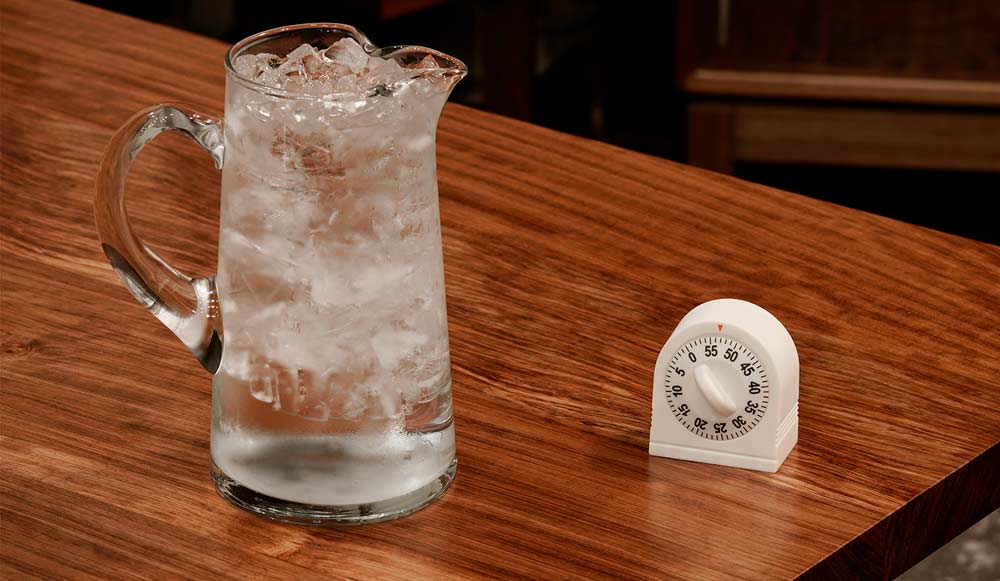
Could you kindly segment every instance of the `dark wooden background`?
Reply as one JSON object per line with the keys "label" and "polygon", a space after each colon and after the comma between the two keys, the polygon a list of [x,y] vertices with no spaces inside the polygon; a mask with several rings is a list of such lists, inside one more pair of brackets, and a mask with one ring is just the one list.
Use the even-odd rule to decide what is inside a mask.
{"label": "dark wooden background", "polygon": [[633,0],[329,0],[320,4],[241,0],[216,3],[176,0],[136,3],[125,0],[87,0],[92,3],[233,42],[258,31],[290,23],[333,20],[358,25],[378,43],[434,46],[471,64],[471,73],[453,94],[453,101],[844,205],[1000,245],[1000,232],[990,210],[1000,189],[1000,34],[1000,4],[992,0],[881,0],[671,0],[656,2]]}

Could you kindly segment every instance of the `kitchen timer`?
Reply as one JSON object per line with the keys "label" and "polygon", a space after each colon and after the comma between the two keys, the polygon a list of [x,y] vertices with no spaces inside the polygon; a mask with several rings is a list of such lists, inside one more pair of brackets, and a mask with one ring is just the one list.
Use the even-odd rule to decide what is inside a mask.
{"label": "kitchen timer", "polygon": [[699,305],[682,318],[660,352],[655,368],[649,453],[653,455],[772,472],[776,472],[798,440],[799,361],[794,343],[786,328],[768,311],[750,302],[734,299],[717,299]]}

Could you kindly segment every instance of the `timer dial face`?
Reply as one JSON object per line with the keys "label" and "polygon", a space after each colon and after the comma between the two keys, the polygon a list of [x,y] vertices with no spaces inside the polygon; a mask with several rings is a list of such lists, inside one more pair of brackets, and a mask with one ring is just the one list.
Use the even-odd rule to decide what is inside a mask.
{"label": "timer dial face", "polygon": [[710,440],[731,440],[744,436],[756,427],[766,412],[769,398],[769,383],[766,371],[758,355],[737,340],[723,335],[709,335],[693,339],[682,346],[672,355],[661,388],[665,390],[667,403],[676,419],[690,432]]}

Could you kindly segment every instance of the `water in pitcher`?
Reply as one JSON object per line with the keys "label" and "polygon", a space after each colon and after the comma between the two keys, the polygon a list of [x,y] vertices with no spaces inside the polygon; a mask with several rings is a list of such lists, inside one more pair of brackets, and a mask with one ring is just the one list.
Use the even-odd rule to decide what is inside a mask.
{"label": "water in pitcher", "polygon": [[[221,366],[214,380],[213,461],[231,478],[255,491],[279,499],[310,504],[339,505],[370,503],[401,496],[430,483],[448,467],[454,456],[449,363],[434,154],[434,128],[448,91],[413,70],[438,66],[433,57],[409,65],[369,55],[349,37],[325,49],[304,44],[284,57],[266,54],[238,56],[233,66],[241,76],[275,91],[244,89],[231,80],[227,91],[226,134],[218,277],[225,345]],[[323,98],[301,98],[309,92]]]}

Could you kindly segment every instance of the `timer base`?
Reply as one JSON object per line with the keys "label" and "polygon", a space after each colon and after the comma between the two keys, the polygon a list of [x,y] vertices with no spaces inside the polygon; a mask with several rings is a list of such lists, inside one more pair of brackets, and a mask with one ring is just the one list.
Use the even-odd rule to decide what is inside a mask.
{"label": "timer base", "polygon": [[773,473],[777,472],[790,452],[797,442],[798,430],[798,406],[796,405],[783,422],[776,443],[774,457],[765,457],[734,453],[702,448],[695,446],[688,446],[651,441],[649,445],[649,455],[755,470]]}

